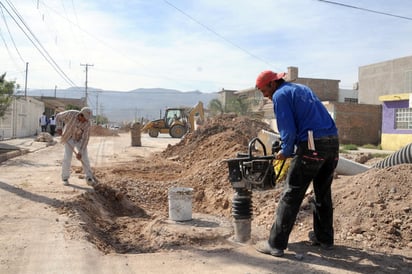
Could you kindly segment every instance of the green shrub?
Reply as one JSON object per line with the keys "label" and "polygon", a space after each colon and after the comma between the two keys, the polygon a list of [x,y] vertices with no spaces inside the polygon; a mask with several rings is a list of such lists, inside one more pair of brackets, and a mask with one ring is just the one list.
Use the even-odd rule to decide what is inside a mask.
{"label": "green shrub", "polygon": [[342,145],[342,149],[345,150],[358,150],[358,146],[353,144],[344,144],[346,145]]}
{"label": "green shrub", "polygon": [[362,146],[363,148],[372,149],[377,149],[377,146],[376,146],[372,144],[366,144]]}
{"label": "green shrub", "polygon": [[373,153],[372,156],[374,158],[387,158],[385,157],[389,156],[389,154],[383,153]]}

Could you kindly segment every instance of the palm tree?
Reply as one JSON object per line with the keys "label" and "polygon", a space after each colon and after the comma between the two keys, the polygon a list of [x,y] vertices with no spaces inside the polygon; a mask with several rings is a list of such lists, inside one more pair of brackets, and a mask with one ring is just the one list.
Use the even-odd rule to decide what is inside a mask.
{"label": "palm tree", "polygon": [[244,115],[246,114],[248,109],[248,105],[245,97],[235,97],[230,100],[226,106],[227,113],[228,112],[233,112],[239,115]]}
{"label": "palm tree", "polygon": [[220,115],[224,113],[224,108],[221,101],[218,99],[214,99],[209,102],[208,107],[212,116]]}
{"label": "palm tree", "polygon": [[210,101],[208,105],[210,112],[212,116],[220,115],[224,113],[235,113],[239,115],[243,115],[247,114],[248,109],[248,105],[247,100],[245,97],[236,97],[232,98],[226,102],[225,106],[223,106],[222,102],[218,99],[214,99]]}

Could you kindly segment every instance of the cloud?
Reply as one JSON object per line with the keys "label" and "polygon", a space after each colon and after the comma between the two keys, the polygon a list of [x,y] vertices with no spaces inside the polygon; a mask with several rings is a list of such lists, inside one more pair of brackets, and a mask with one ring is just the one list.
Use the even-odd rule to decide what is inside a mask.
{"label": "cloud", "polygon": [[[56,63],[77,86],[84,86],[86,78],[84,64],[90,64],[88,75],[88,85],[96,88],[125,91],[145,87],[159,87],[176,89],[184,91],[195,90],[214,92],[222,89],[241,89],[251,87],[257,74],[264,69],[286,71],[288,66],[298,66],[300,77],[309,77],[338,79],[345,88],[357,81],[357,71],[359,66],[410,55],[412,42],[409,38],[412,28],[410,21],[310,0],[290,1],[285,0],[235,1],[200,0],[196,1],[72,1],[67,3],[63,1],[40,1],[39,9],[32,1],[24,0],[15,5],[27,24]],[[18,48],[26,62],[29,62],[29,88],[65,88],[71,86],[44,59],[13,22],[9,16],[5,16]],[[23,86],[25,64],[18,56],[5,30],[4,23],[0,23],[2,32],[11,53],[2,50],[0,58],[8,77],[16,80]],[[346,4],[410,16],[408,4],[399,0],[391,2],[342,0]]]}

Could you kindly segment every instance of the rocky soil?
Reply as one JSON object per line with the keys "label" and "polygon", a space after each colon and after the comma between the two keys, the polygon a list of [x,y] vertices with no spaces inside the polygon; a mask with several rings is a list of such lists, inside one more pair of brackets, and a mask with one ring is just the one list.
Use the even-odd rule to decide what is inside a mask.
{"label": "rocky soil", "polygon": [[[267,125],[257,120],[233,115],[225,115],[208,121],[203,127],[185,136],[179,143],[149,157],[137,158],[129,163],[120,163],[104,170],[94,170],[101,184],[94,191],[81,194],[68,201],[60,208],[61,212],[79,220],[85,237],[105,253],[144,253],[157,251],[198,247],[212,249],[226,244],[233,234],[231,230],[215,230],[202,225],[201,218],[216,218],[208,221],[222,227],[232,220],[231,210],[234,191],[228,179],[228,169],[225,159],[234,158],[238,152],[246,152],[249,141],[262,129],[269,130]],[[401,164],[396,166],[379,169],[372,169],[354,176],[342,176],[337,174],[333,187],[336,245],[389,254],[403,254],[412,255],[412,204],[411,185],[412,164]],[[252,242],[266,238],[273,221],[276,207],[282,190],[282,181],[274,189],[253,192]],[[174,186],[193,187],[193,214],[199,223],[190,229],[174,228],[168,220],[168,189]],[[291,243],[305,241],[312,225],[310,202],[313,193],[309,188],[291,236]],[[363,158],[363,163],[367,165],[383,159]],[[73,231],[73,237],[78,233]]]}

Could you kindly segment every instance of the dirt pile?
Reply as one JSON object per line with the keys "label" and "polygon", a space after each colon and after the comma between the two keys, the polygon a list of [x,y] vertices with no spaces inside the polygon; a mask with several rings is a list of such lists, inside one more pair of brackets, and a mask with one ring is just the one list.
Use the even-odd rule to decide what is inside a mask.
{"label": "dirt pile", "polygon": [[[196,227],[190,228],[197,233],[182,232],[182,228],[170,231],[166,221],[168,217],[168,189],[173,186],[193,187],[193,212],[218,216],[231,221],[231,202],[234,193],[228,178],[227,164],[222,160],[236,157],[237,152],[246,152],[249,141],[256,136],[261,129],[269,130],[268,125],[257,120],[231,115],[226,115],[210,120],[198,130],[185,136],[179,143],[147,158],[97,171],[96,175],[105,187],[92,192],[84,194],[66,204],[64,210],[76,213],[83,223],[89,239],[105,252],[150,252],[164,248],[174,248],[188,246],[222,245],[223,235],[211,236],[204,231],[198,232]],[[411,194],[409,188],[412,165],[401,165],[378,170],[373,169],[365,173],[350,177],[338,177],[335,181],[333,187],[335,210],[336,244],[368,248],[374,248],[384,251],[394,247],[399,248],[411,248]],[[274,217],[276,205],[281,193],[281,184],[274,189],[265,191],[253,191],[253,213],[252,236],[253,240],[266,238]],[[313,194],[310,190],[301,208],[291,240],[306,240],[312,223],[310,201]],[[119,205],[124,208],[113,209]]]}
{"label": "dirt pile", "polygon": [[404,164],[380,169],[372,169],[356,176],[342,183],[336,184],[334,189],[335,223],[337,238],[343,243],[349,242],[371,248],[389,247],[404,248],[412,248],[412,213],[411,201],[412,197],[411,188],[411,183],[412,165],[408,164]]}
{"label": "dirt pile", "polygon": [[52,144],[50,143],[55,143],[55,142],[52,135],[50,133],[46,132],[41,132],[36,136],[35,141],[38,142],[46,142]]}
{"label": "dirt pile", "polygon": [[90,133],[91,136],[118,136],[118,134],[117,130],[115,130],[108,128],[100,126],[93,125],[91,128]]}

